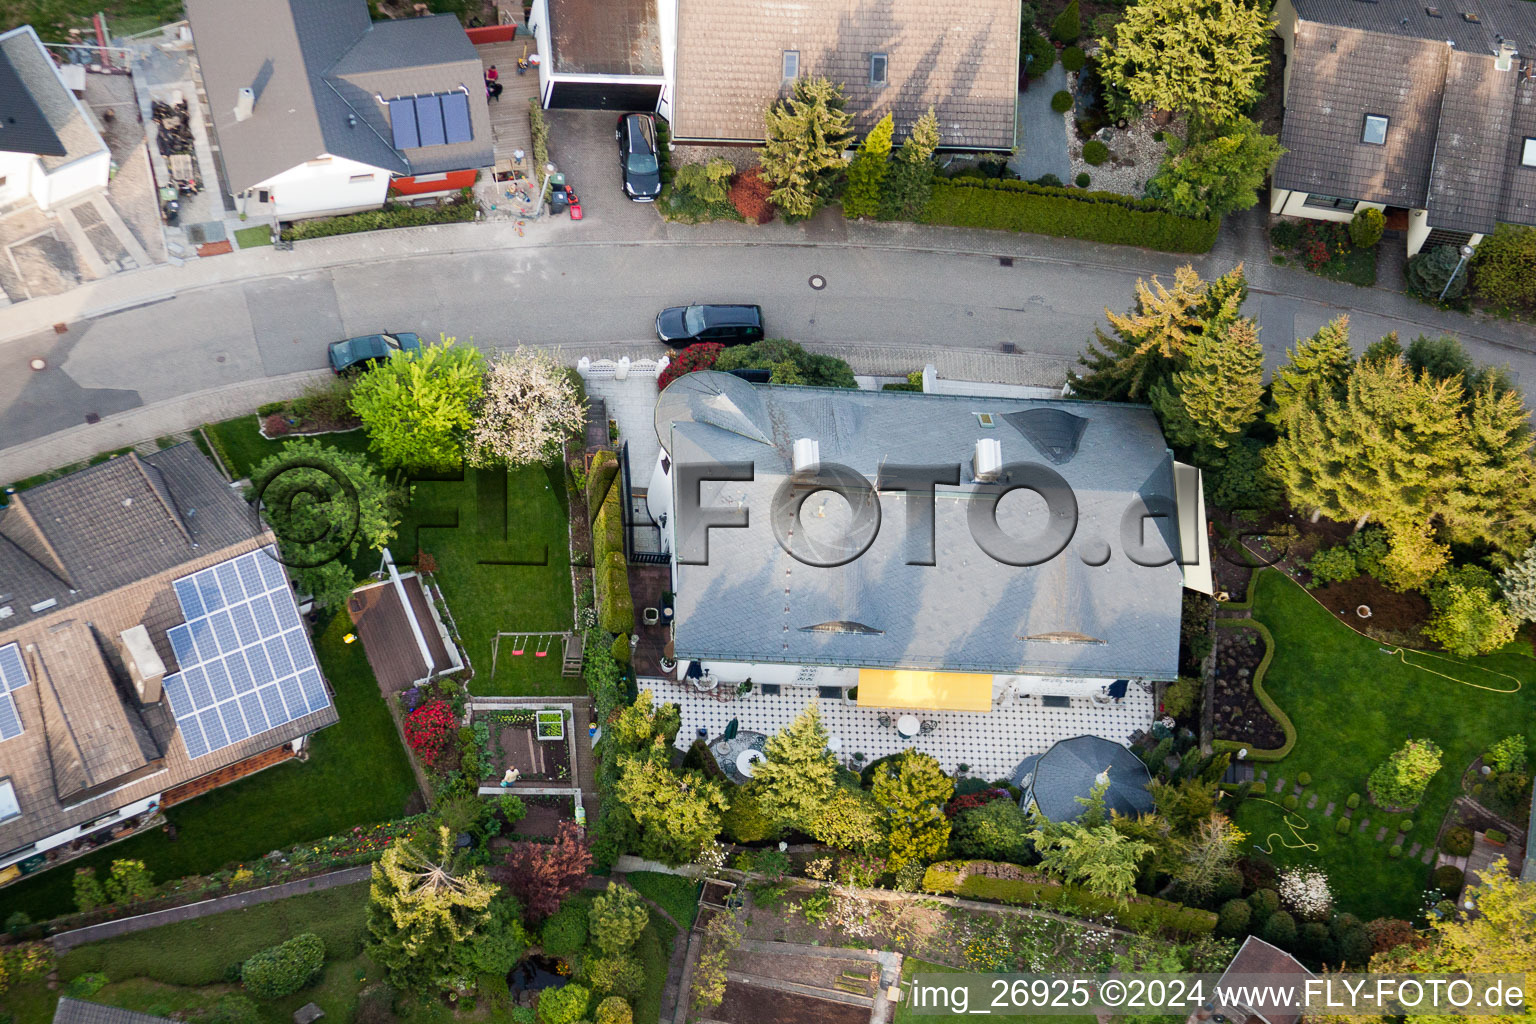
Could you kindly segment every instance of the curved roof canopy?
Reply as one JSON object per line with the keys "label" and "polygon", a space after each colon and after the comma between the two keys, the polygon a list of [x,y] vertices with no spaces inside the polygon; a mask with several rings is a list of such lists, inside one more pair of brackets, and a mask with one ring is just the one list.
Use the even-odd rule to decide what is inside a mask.
{"label": "curved roof canopy", "polygon": [[1052,822],[1076,820],[1085,808],[1078,798],[1086,799],[1097,782],[1106,778],[1109,784],[1105,794],[1106,810],[1133,817],[1153,810],[1152,798],[1146,787],[1151,780],[1150,772],[1140,759],[1122,744],[1096,736],[1083,735],[1057,742],[1044,753],[1027,758],[1015,769],[1013,780],[1023,791],[1021,806],[1026,810],[1033,804]]}

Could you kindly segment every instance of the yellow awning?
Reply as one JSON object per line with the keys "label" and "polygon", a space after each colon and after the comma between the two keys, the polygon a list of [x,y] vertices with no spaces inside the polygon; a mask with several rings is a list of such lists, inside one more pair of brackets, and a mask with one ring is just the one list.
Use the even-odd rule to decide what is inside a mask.
{"label": "yellow awning", "polygon": [[893,670],[859,669],[857,704],[862,707],[989,712],[992,708],[993,677],[989,674],[979,674]]}

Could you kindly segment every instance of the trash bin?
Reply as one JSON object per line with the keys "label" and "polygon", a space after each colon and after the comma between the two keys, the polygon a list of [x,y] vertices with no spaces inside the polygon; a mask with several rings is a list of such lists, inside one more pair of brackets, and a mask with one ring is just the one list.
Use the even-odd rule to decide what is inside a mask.
{"label": "trash bin", "polygon": [[568,209],[570,204],[569,193],[563,185],[552,185],[549,202],[549,211],[553,216],[563,213]]}

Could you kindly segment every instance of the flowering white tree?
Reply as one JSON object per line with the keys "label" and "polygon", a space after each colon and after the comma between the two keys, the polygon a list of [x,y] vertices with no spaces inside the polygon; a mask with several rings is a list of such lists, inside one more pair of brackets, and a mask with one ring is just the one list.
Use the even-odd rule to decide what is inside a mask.
{"label": "flowering white tree", "polygon": [[1304,867],[1283,870],[1278,874],[1276,888],[1283,904],[1305,920],[1326,920],[1332,911],[1333,901],[1329,880],[1325,873],[1316,868]]}
{"label": "flowering white tree", "polygon": [[586,408],[578,389],[554,354],[548,350],[520,346],[512,353],[498,353],[485,375],[482,396],[476,409],[474,422],[465,441],[465,454],[471,465],[483,467],[494,465],[525,465],[546,462],[558,455],[563,436],[583,426]]}

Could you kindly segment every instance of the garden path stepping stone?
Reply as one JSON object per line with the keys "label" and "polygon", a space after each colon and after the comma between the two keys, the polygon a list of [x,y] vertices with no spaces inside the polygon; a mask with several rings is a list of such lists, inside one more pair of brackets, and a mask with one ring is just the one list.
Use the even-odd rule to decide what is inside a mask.
{"label": "garden path stepping stone", "polygon": [[316,1003],[310,1002],[294,1012],[293,1017],[294,1024],[311,1024],[324,1017],[324,1013]]}
{"label": "garden path stepping stone", "polygon": [[1433,858],[1434,849],[1426,849],[1420,859],[1423,864],[1429,864]]}
{"label": "garden path stepping stone", "polygon": [[1306,804],[1306,809],[1311,809],[1315,807],[1318,801],[1318,797],[1315,793],[1311,795]]}
{"label": "garden path stepping stone", "polygon": [[1285,781],[1282,777],[1281,779],[1277,779],[1273,787],[1273,792],[1278,795],[1284,793]]}
{"label": "garden path stepping stone", "polygon": [[1325,817],[1330,817],[1334,811],[1336,806],[1335,802],[1329,801],[1323,812]]}
{"label": "garden path stepping stone", "polygon": [[1303,786],[1298,782],[1293,788],[1294,795],[1300,797],[1305,791]]}
{"label": "garden path stepping stone", "polygon": [[1387,833],[1387,826],[1382,826],[1378,831],[1374,839],[1379,842],[1385,838]]}
{"label": "garden path stepping stone", "polygon": [[1369,824],[1369,818],[1364,818],[1366,819],[1362,819],[1359,825],[1359,832],[1365,832]]}
{"label": "garden path stepping stone", "polygon": [[1415,842],[1412,847],[1408,852],[1408,856],[1413,857],[1418,855],[1422,849],[1421,843]]}
{"label": "garden path stepping stone", "polygon": [[1257,777],[1260,780],[1265,780],[1268,778],[1268,774],[1267,769],[1258,772]]}

